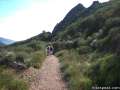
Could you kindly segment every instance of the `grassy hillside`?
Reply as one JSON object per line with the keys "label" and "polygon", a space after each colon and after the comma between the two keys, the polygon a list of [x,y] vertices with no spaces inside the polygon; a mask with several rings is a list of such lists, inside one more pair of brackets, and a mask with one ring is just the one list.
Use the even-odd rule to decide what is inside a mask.
{"label": "grassy hillside", "polygon": [[35,67],[33,68],[38,69],[42,66],[41,65],[45,58],[45,47],[50,38],[50,35],[52,35],[48,32],[44,32],[40,34],[27,40],[15,43],[11,45],[5,46],[1,46],[0,49],[0,90],[28,90],[29,86],[27,82],[28,81],[23,80],[23,78],[21,78],[20,73],[26,69],[30,67]]}
{"label": "grassy hillside", "polygon": [[90,7],[83,10],[81,15],[79,13],[79,18],[72,22],[71,24],[64,26],[65,28],[60,30],[59,28],[59,32],[52,32],[57,36],[53,36],[54,44],[57,53],[56,54],[60,59],[61,65],[61,69],[64,74],[64,78],[68,84],[70,90],[91,90],[92,87],[109,86],[111,87],[120,86],[120,74],[119,70],[120,66],[120,54],[120,32],[120,12],[119,14],[120,8],[120,1],[118,0],[111,0],[108,2],[102,3],[94,2]]}

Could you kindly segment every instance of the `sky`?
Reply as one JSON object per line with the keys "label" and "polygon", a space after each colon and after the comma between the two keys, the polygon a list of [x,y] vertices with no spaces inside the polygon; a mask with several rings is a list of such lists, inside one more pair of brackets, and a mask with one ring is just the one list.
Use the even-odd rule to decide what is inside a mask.
{"label": "sky", "polygon": [[[78,3],[82,3],[85,7],[89,7],[92,3],[95,0],[0,0],[0,37],[2,37],[10,39],[17,41],[19,41],[24,40],[36,35],[40,34],[43,30],[52,32],[53,29],[56,24],[60,22],[71,9],[72,8],[78,4]],[[99,0],[97,1],[104,2],[109,1],[107,0]]]}

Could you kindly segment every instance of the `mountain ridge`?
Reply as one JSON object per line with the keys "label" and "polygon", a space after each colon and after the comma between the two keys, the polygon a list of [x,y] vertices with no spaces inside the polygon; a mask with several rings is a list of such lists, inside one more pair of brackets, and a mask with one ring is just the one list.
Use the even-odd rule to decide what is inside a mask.
{"label": "mountain ridge", "polygon": [[6,38],[0,37],[0,45],[9,45],[14,43],[16,41],[11,40]]}
{"label": "mountain ridge", "polygon": [[53,35],[53,37],[56,33],[57,32],[58,32],[63,29],[65,28],[65,26],[70,24],[76,20],[77,19],[78,19],[80,13],[82,13],[82,11],[86,8],[81,4],[80,3],[78,4],[69,11],[62,21],[57,24],[54,28],[52,33]]}
{"label": "mountain ridge", "polygon": [[58,23],[54,28],[52,34],[54,38],[56,38],[58,34],[59,37],[58,33],[59,33],[65,29],[65,28],[73,23],[77,20],[83,19],[83,18],[92,14],[96,12],[98,9],[103,7],[103,3],[101,3],[98,1],[94,1],[90,7],[86,8],[81,4],[80,3],[78,4],[69,11],[61,22]]}

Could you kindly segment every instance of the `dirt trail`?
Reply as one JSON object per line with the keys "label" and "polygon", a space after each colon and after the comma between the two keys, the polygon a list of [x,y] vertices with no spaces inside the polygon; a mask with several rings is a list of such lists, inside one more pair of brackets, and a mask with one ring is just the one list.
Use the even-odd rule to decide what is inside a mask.
{"label": "dirt trail", "polygon": [[58,60],[55,56],[51,55],[52,56],[48,56],[43,63],[43,64],[40,70],[36,71],[36,75],[35,73],[34,78],[30,84],[30,90],[67,90],[65,82],[63,81],[61,76],[60,69],[60,65]]}

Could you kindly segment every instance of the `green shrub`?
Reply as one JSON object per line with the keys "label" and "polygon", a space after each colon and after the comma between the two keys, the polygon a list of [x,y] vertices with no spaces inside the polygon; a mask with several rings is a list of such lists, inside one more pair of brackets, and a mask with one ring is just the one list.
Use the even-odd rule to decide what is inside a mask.
{"label": "green shrub", "polygon": [[88,46],[79,46],[81,47],[77,48],[77,51],[80,53],[78,54],[83,54],[90,53],[92,49]]}
{"label": "green shrub", "polygon": [[34,42],[27,45],[27,46],[31,48],[36,51],[37,50],[41,50],[41,44],[37,43],[38,42]]}
{"label": "green shrub", "polygon": [[9,86],[9,90],[28,90],[28,87],[26,83],[22,80],[12,80]]}
{"label": "green shrub", "polygon": [[91,90],[92,82],[89,78],[85,77],[76,76],[78,77],[73,77],[70,81],[70,88],[68,89],[73,90]]}
{"label": "green shrub", "polygon": [[63,56],[66,51],[67,53],[67,50],[62,50],[54,54],[57,56],[58,57],[59,57]]}
{"label": "green shrub", "polygon": [[68,86],[70,90],[90,90],[91,86],[91,80],[88,78],[87,77],[85,74],[85,73],[87,70],[88,66],[86,62],[87,62],[86,59],[88,57],[84,57],[87,55],[83,56],[85,55],[79,55],[75,50],[71,50],[67,51],[68,50],[64,50],[59,52],[58,51],[57,56],[59,56],[61,65],[61,71],[63,72],[63,76],[64,80],[68,83]]}
{"label": "green shrub", "polygon": [[91,70],[89,70],[90,72],[89,76],[91,77],[94,82],[93,83],[94,85],[103,86],[119,86],[120,84],[120,74],[119,70],[120,66],[119,62],[120,64],[119,57],[112,54],[106,54],[104,57],[100,58],[100,60],[98,62],[94,63],[94,66],[93,64]]}
{"label": "green shrub", "polygon": [[27,83],[22,80],[15,78],[15,75],[9,71],[10,72],[5,71],[1,73],[0,74],[0,90],[28,90],[28,86]]}
{"label": "green shrub", "polygon": [[14,52],[7,52],[5,56],[4,55],[4,60],[7,60],[14,61],[16,56]]}
{"label": "green shrub", "polygon": [[14,47],[12,51],[17,52],[24,52],[29,53],[33,51],[34,50],[30,47],[24,46],[26,45],[20,45],[22,46],[18,46]]}
{"label": "green shrub", "polygon": [[98,49],[102,51],[104,51],[117,52],[119,55],[120,51],[120,48],[119,50],[120,47],[119,48],[120,45],[119,41],[120,39],[120,27],[114,27],[116,28],[111,28],[109,31],[108,35],[105,37],[99,40],[98,41],[97,45],[98,43]]}
{"label": "green shrub", "polygon": [[16,56],[15,61],[19,62],[24,63],[26,59],[30,57],[29,54],[23,51],[19,51],[21,52],[16,52]]}
{"label": "green shrub", "polygon": [[45,58],[45,56],[44,52],[34,52],[36,53],[32,53],[31,58],[28,63],[28,66],[33,66],[35,68],[40,68],[40,67],[42,63]]}

